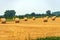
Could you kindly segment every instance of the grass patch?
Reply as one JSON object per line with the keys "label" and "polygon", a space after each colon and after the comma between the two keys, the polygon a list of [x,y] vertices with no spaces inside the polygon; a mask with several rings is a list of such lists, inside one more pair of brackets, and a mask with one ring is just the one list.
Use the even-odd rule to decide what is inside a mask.
{"label": "grass patch", "polygon": [[60,40],[60,37],[48,37],[44,38],[38,38],[32,40]]}
{"label": "grass patch", "polygon": [[13,19],[5,19],[8,21],[13,21]]}

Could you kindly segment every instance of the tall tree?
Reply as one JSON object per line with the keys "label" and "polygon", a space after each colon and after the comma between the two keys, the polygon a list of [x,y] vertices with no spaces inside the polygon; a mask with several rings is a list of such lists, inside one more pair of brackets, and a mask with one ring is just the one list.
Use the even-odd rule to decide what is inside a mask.
{"label": "tall tree", "polygon": [[51,11],[49,10],[46,11],[47,16],[51,16]]}
{"label": "tall tree", "polygon": [[14,11],[16,10],[7,10],[3,13],[5,13],[4,16],[6,18],[10,18],[10,19],[14,17],[16,12]]}
{"label": "tall tree", "polygon": [[32,11],[31,16],[35,16],[35,12],[33,12]]}

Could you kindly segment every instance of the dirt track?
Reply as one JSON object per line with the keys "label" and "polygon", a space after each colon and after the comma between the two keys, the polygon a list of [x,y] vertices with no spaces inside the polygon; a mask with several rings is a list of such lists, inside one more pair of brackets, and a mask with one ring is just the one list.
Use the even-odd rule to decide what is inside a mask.
{"label": "dirt track", "polygon": [[29,39],[27,40],[34,38],[40,37],[53,36],[60,36],[60,18],[58,18],[54,21],[53,22],[50,18],[48,21],[49,22],[44,23],[42,19],[43,18],[39,18],[33,21],[32,19],[30,19],[27,21],[20,20],[20,23],[8,22],[5,24],[1,24],[0,22],[0,40],[24,40]]}

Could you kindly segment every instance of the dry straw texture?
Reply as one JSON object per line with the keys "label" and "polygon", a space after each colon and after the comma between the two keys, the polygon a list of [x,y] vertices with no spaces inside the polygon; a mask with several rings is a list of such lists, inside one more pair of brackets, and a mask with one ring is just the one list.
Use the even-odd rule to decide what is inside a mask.
{"label": "dry straw texture", "polygon": [[34,17],[31,19],[35,20],[37,18]]}
{"label": "dry straw texture", "polygon": [[19,23],[19,18],[15,18],[15,23]]}
{"label": "dry straw texture", "polygon": [[53,22],[56,18],[56,16],[53,16],[52,18]]}
{"label": "dry straw texture", "polygon": [[24,19],[24,21],[27,21],[28,20],[26,16]]}
{"label": "dry straw texture", "polygon": [[43,18],[44,23],[45,22],[48,22],[48,16],[47,16]]}
{"label": "dry straw texture", "polygon": [[1,18],[1,23],[6,23],[6,19],[5,18]]}

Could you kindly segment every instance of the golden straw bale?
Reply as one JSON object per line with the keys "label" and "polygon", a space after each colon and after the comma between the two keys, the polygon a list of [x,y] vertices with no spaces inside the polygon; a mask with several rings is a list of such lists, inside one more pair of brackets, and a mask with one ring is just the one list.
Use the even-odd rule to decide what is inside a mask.
{"label": "golden straw bale", "polygon": [[48,18],[50,17],[47,16],[43,18],[44,23],[45,22],[48,22]]}
{"label": "golden straw bale", "polygon": [[28,20],[26,16],[24,19],[24,21],[27,21]]}
{"label": "golden straw bale", "polygon": [[6,23],[6,19],[5,18],[1,18],[1,23],[4,23],[2,24]]}
{"label": "golden straw bale", "polygon": [[48,20],[48,18],[44,18],[44,20],[42,21],[47,22]]}
{"label": "golden straw bale", "polygon": [[56,18],[56,16],[53,16],[52,18],[53,22]]}
{"label": "golden straw bale", "polygon": [[15,23],[19,23],[19,18],[15,18]]}
{"label": "golden straw bale", "polygon": [[34,17],[31,19],[35,20],[37,18]]}

